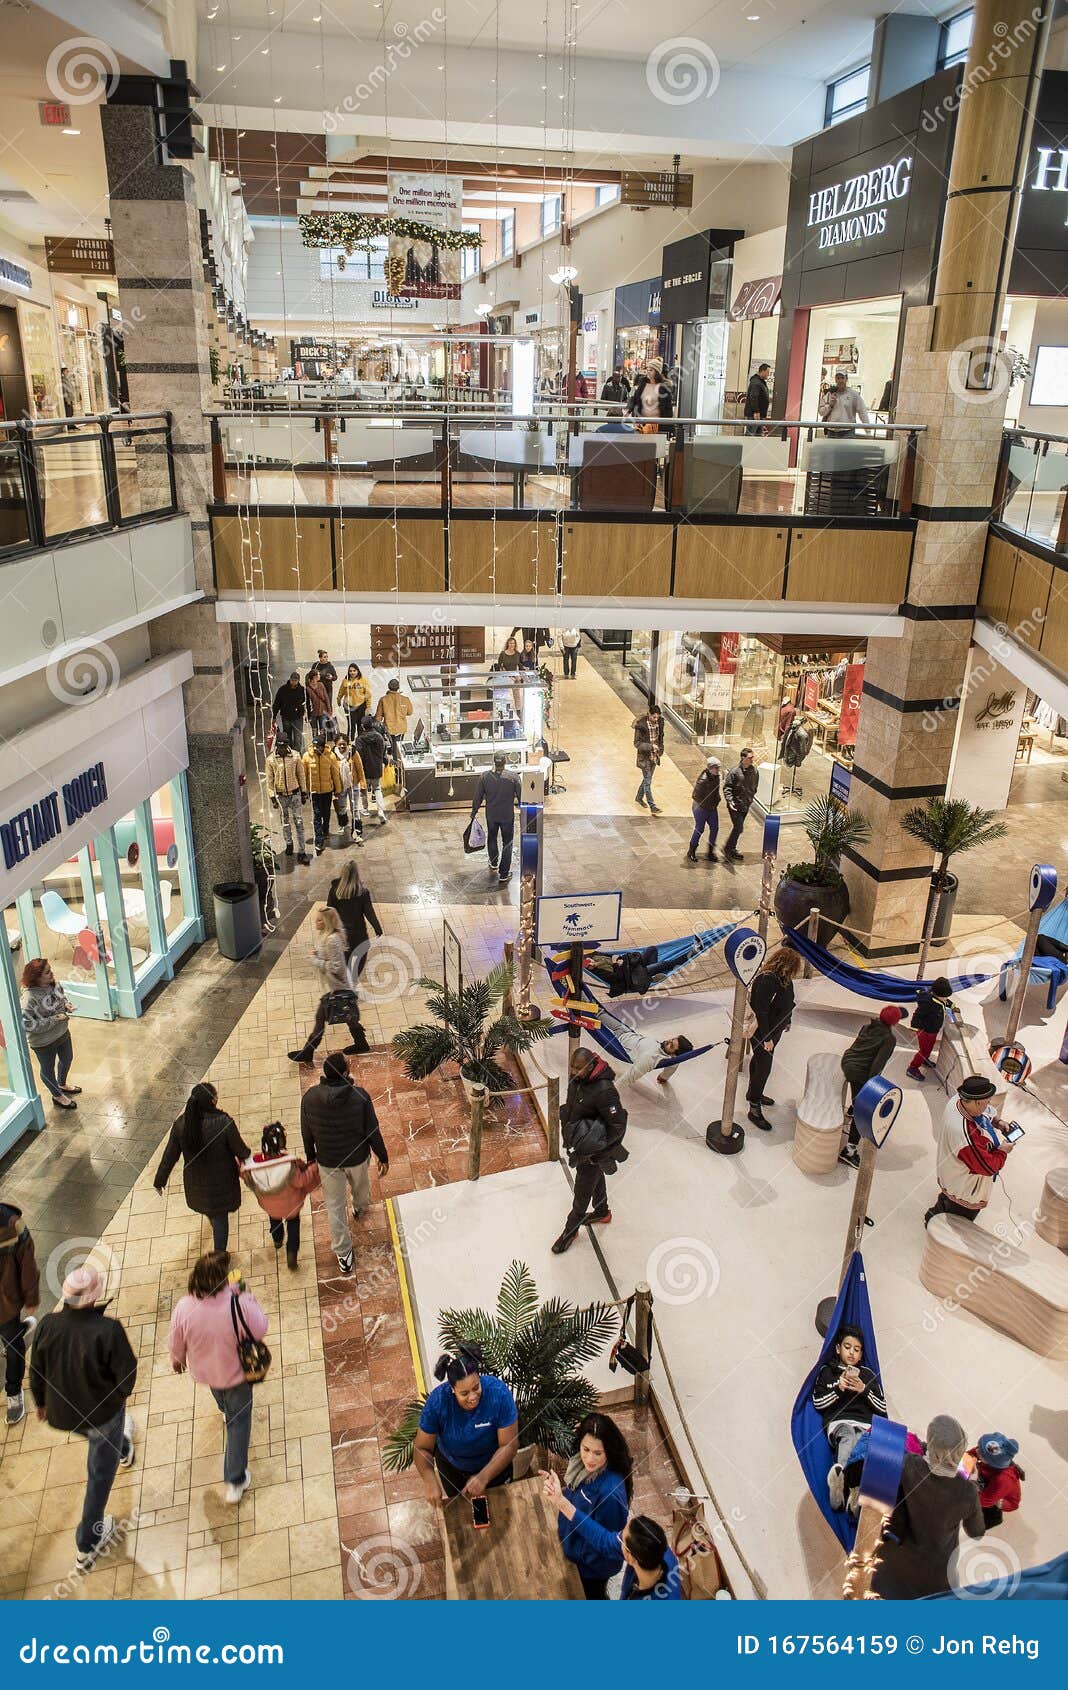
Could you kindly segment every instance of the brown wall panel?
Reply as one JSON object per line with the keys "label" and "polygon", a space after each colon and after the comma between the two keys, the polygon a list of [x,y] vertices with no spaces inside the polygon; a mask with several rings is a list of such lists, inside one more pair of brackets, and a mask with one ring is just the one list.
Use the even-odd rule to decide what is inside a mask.
{"label": "brown wall panel", "polygon": [[981,579],[979,605],[995,621],[1007,620],[1012,594],[1012,586],[1016,563],[1017,549],[1012,543],[990,533],[987,539],[983,571]]}
{"label": "brown wall panel", "polygon": [[675,597],[691,599],[781,600],[787,545],[787,527],[693,526],[683,523],[678,530],[675,579]]}
{"label": "brown wall panel", "polygon": [[487,594],[515,595],[554,594],[556,584],[556,532],[554,523],[533,521],[494,523],[488,520],[452,521],[450,528],[450,584],[453,591],[470,595]]}
{"label": "brown wall panel", "polygon": [[1068,673],[1068,573],[1055,569],[1053,573],[1045,623],[1042,630],[1040,648],[1043,658],[1064,673]]}
{"label": "brown wall panel", "polygon": [[830,528],[795,528],[792,533],[786,598],[791,601],[851,604],[899,605],[905,594],[912,538],[908,530],[838,530]]}
{"label": "brown wall panel", "polygon": [[[262,563],[262,587],[268,591],[330,592],[333,588],[329,518],[278,516],[257,517],[254,511],[247,519],[232,515],[212,515],[217,584],[219,590],[244,590],[246,570],[251,560],[256,566],[255,585],[260,586],[258,567]],[[247,539],[251,548],[242,546]]]}
{"label": "brown wall panel", "polygon": [[1036,558],[1019,548],[1008,613],[1005,619],[1011,631],[1020,641],[1037,650],[1041,641],[1053,570],[1050,564]]}
{"label": "brown wall panel", "polygon": [[627,598],[666,597],[670,590],[672,541],[672,530],[669,526],[609,523],[564,523],[563,591],[570,595]]}
{"label": "brown wall panel", "polygon": [[353,593],[402,591],[407,593],[444,592],[444,528],[440,518],[424,520],[397,518],[395,531],[391,517],[380,519],[336,519],[339,587]]}

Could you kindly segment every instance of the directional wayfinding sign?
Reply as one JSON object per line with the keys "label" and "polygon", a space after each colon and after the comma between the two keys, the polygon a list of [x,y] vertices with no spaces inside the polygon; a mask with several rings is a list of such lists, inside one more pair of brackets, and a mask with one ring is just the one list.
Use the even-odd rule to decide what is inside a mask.
{"label": "directional wayfinding sign", "polygon": [[564,945],[614,943],[619,938],[622,894],[618,891],[581,894],[574,893],[541,895],[537,901],[536,926],[536,942],[540,945]]}

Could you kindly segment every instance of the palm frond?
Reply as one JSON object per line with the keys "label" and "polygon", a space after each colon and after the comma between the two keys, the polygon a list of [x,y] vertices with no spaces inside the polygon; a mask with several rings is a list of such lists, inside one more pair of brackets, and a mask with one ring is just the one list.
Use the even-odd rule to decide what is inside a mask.
{"label": "palm frond", "polygon": [[501,1330],[507,1340],[510,1349],[514,1348],[520,1334],[535,1321],[538,1314],[538,1293],[534,1278],[526,1264],[514,1259],[505,1273],[498,1295],[497,1312]]}
{"label": "palm frond", "polygon": [[466,1079],[485,1086],[489,1092],[496,1093],[510,1092],[515,1086],[515,1077],[490,1057],[468,1059],[463,1066]]}
{"label": "palm frond", "polygon": [[952,857],[1004,837],[1007,832],[1007,826],[996,819],[998,812],[970,805],[966,800],[933,797],[924,804],[911,807],[901,819],[901,828],[941,859],[940,868]]}
{"label": "palm frond", "polygon": [[525,1023],[513,1015],[503,1014],[495,1019],[486,1030],[483,1040],[484,1055],[491,1056],[501,1047],[514,1052],[527,1051],[534,1043],[548,1035],[555,1023],[551,1021],[541,1020]]}
{"label": "palm frond", "polygon": [[506,962],[502,961],[485,977],[484,983],[487,989],[490,1006],[500,1002],[504,997],[512,982],[513,976],[512,966]]}
{"label": "palm frond", "polygon": [[401,1422],[386,1440],[383,1449],[382,1464],[384,1472],[395,1473],[405,1471],[413,1465],[415,1441],[421,1413],[426,1400],[425,1396],[407,1403]]}
{"label": "palm frond", "polygon": [[392,1041],[392,1052],[402,1063],[407,1077],[414,1081],[426,1079],[448,1060],[459,1060],[455,1037],[447,1026],[427,1023],[404,1029],[395,1035]]}
{"label": "palm frond", "polygon": [[544,1365],[545,1359],[551,1358],[554,1369],[563,1376],[595,1359],[615,1337],[620,1317],[612,1305],[594,1304],[579,1310],[557,1299],[549,1299],[538,1311],[536,1316],[516,1340],[514,1365],[523,1366]]}
{"label": "palm frond", "polygon": [[480,1309],[440,1311],[438,1326],[439,1340],[446,1351],[453,1354],[466,1344],[476,1344],[481,1348],[487,1370],[501,1375],[508,1364],[508,1345],[496,1319]]}

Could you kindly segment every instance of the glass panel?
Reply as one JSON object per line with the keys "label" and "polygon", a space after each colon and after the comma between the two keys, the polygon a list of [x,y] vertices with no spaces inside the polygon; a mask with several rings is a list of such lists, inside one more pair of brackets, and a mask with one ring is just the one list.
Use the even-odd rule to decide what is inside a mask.
{"label": "glass panel", "polygon": [[151,799],[154,822],[161,820],[169,825],[172,840],[163,849],[164,839],[160,838],[160,868],[161,882],[165,877],[172,885],[170,913],[165,919],[169,934],[183,921],[199,921],[201,915],[193,857],[187,779],[183,771]]}
{"label": "glass panel", "polygon": [[71,428],[60,425],[55,435],[36,435],[33,442],[44,521],[45,538],[50,538],[86,527],[105,524],[108,520],[99,427],[91,425]]}
{"label": "glass panel", "polygon": [[33,956],[45,957],[79,1013],[94,1019],[111,1019],[106,932],[102,929],[103,903],[99,872],[88,847],[52,870],[41,883],[22,894],[6,915],[9,943],[16,928],[21,940],[20,960],[23,966]]}
{"label": "glass panel", "polygon": [[962,62],[966,59],[974,25],[974,9],[969,9],[946,21],[942,27],[941,48],[939,58],[939,67],[943,68]]}
{"label": "glass panel", "polygon": [[36,418],[55,418],[64,415],[60,373],[53,316],[49,310],[21,299],[18,304],[20,335],[30,387],[32,412]]}
{"label": "glass panel", "polygon": [[0,437],[0,550],[29,542],[29,530],[21,463],[17,448],[5,437]]}
{"label": "glass panel", "polygon": [[120,426],[111,427],[110,433],[115,459],[117,489],[121,516],[127,519],[171,508],[172,501],[167,434],[165,425],[139,424],[126,429]]}
{"label": "glass panel", "polygon": [[184,832],[175,826],[173,784],[169,783],[151,796],[149,803],[156,856],[156,870],[158,875],[164,927],[168,935],[173,934],[188,913],[183,899],[181,863],[184,853]]}
{"label": "glass panel", "polygon": [[870,63],[829,84],[828,91],[826,123],[830,125],[841,121],[864,108],[867,98],[870,75]]}

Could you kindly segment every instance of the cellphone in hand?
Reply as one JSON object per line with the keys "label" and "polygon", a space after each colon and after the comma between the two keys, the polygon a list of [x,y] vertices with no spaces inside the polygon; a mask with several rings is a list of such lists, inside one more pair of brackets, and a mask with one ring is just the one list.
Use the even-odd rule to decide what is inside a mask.
{"label": "cellphone in hand", "polygon": [[1017,1122],[1013,1122],[1009,1128],[1005,1135],[1008,1142],[1013,1143],[1017,1142],[1025,1136],[1024,1128]]}
{"label": "cellphone in hand", "polygon": [[487,1498],[483,1496],[472,1499],[472,1524],[475,1529],[484,1529],[490,1526],[490,1512]]}

